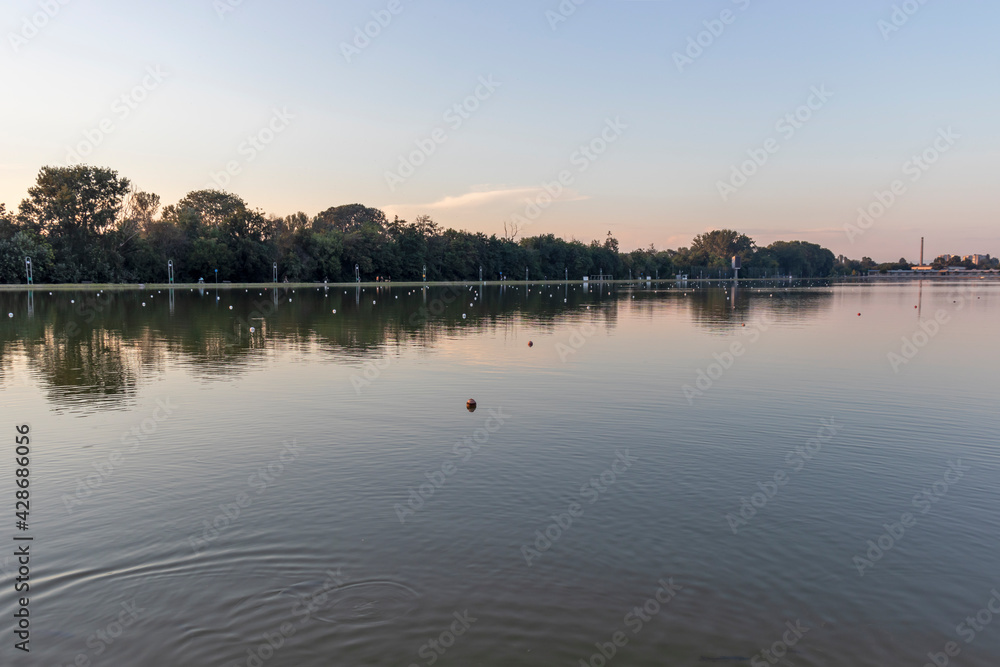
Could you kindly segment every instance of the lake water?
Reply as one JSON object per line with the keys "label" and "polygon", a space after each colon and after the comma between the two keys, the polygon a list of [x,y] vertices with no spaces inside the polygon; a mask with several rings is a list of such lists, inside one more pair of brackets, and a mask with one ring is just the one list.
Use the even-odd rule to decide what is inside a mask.
{"label": "lake water", "polygon": [[997,450],[1000,284],[971,282],[891,285],[755,285],[700,287],[671,284],[419,287],[258,289],[0,292],[0,424],[8,439],[0,483],[13,515],[15,425],[30,425],[30,530],[17,531],[10,515],[5,538],[31,535],[30,655],[14,650],[14,547],[4,550],[2,665],[400,665],[849,665],[1000,664],[1000,463]]}

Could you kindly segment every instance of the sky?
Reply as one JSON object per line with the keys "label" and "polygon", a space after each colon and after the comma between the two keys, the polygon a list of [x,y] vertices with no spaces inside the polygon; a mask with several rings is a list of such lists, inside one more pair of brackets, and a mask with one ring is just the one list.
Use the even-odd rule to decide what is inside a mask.
{"label": "sky", "polygon": [[505,222],[518,224],[521,236],[550,233],[587,242],[613,232],[623,249],[687,247],[694,235],[717,228],[737,229],[764,245],[779,239],[812,241],[853,258],[919,260],[920,237],[926,237],[926,260],[940,254],[1000,253],[993,185],[1000,144],[997,127],[1000,3],[983,0],[842,0],[837,2],[628,0],[371,0],[335,3],[251,0],[175,0],[169,3],[81,0],[6,0],[0,9],[0,75],[5,96],[0,111],[0,201],[16,209],[42,167],[82,163],[111,168],[169,204],[208,186],[233,192],[268,214],[317,213],[332,206],[362,202],[408,220],[426,213],[442,226],[502,235]]}

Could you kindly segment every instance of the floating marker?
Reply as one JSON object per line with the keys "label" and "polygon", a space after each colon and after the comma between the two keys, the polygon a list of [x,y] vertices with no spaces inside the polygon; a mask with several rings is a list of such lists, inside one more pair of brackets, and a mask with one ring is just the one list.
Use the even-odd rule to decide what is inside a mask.
{"label": "floating marker", "polygon": [[255,327],[250,327],[250,332],[253,333],[255,332]]}
{"label": "floating marker", "polygon": [[477,409],[477,404],[475,400],[473,399],[468,399],[466,406],[469,412],[473,412]]}

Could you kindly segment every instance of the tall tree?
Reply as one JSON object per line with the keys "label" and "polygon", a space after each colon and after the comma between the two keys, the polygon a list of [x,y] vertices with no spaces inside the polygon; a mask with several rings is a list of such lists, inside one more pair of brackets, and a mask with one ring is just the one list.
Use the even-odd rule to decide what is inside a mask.
{"label": "tall tree", "polygon": [[327,231],[331,229],[335,229],[345,233],[359,232],[364,229],[373,228],[380,232],[386,229],[389,223],[384,213],[380,210],[364,206],[360,204],[352,204],[330,208],[318,214],[313,222],[313,228],[317,231]]}
{"label": "tall tree", "polygon": [[755,243],[751,238],[734,230],[723,229],[715,230],[698,235],[693,239],[691,249],[692,253],[704,252],[717,262],[725,262],[734,255],[738,255],[748,260],[755,250]]}
{"label": "tall tree", "polygon": [[70,167],[43,167],[38,174],[35,185],[28,190],[28,198],[21,203],[19,214],[27,224],[35,225],[47,234],[60,236],[78,243],[85,243],[114,227],[122,208],[124,198],[130,187],[129,180],[118,176],[117,172],[110,169],[81,165]]}

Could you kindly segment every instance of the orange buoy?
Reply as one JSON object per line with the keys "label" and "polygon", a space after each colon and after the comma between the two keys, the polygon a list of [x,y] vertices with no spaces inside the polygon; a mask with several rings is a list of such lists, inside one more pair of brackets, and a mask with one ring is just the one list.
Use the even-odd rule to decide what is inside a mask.
{"label": "orange buoy", "polygon": [[477,409],[477,404],[475,400],[473,399],[468,399],[467,403],[466,405],[469,412],[473,412]]}
{"label": "orange buoy", "polygon": [[533,342],[531,341],[528,342],[528,347],[532,347],[533,346]]}

